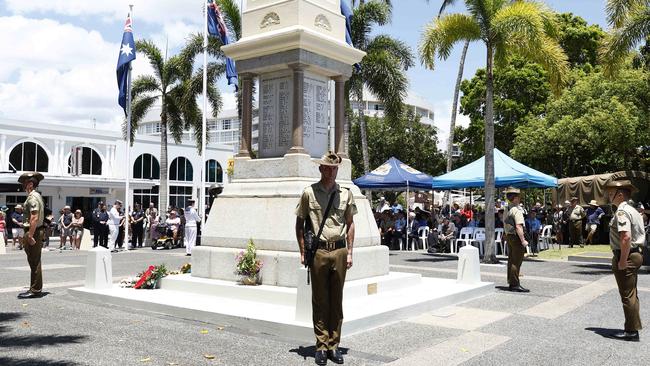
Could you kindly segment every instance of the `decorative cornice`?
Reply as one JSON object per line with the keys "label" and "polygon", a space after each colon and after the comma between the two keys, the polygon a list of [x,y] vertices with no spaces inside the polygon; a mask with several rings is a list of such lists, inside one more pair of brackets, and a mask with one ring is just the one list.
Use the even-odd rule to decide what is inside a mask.
{"label": "decorative cornice", "polygon": [[269,27],[273,25],[279,25],[280,23],[280,18],[278,14],[274,12],[270,12],[264,16],[260,24],[260,29],[263,29]]}

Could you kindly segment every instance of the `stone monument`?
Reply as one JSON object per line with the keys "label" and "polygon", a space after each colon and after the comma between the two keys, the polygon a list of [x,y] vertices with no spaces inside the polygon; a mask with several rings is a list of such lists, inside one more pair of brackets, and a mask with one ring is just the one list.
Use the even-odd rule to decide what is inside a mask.
{"label": "stone monument", "polygon": [[[318,167],[312,159],[321,157],[328,149],[330,103],[334,103],[335,135],[335,150],[345,158],[339,170],[337,182],[354,193],[359,211],[355,218],[356,237],[354,255],[356,265],[347,273],[350,280],[388,274],[388,250],[380,244],[379,235],[369,203],[351,180],[351,161],[347,159],[344,139],[345,107],[344,85],[352,72],[353,64],[360,62],[365,54],[345,43],[345,19],[340,13],[340,0],[285,0],[250,0],[243,16],[242,39],[221,49],[236,62],[239,75],[242,81],[243,105],[242,131],[239,152],[235,158],[234,178],[213,203],[210,216],[202,236],[202,245],[192,251],[192,276],[236,281],[234,256],[252,239],[258,249],[258,255],[265,263],[261,273],[262,284],[296,287],[300,262],[294,227],[295,221],[294,211],[303,189],[320,178]],[[254,78],[259,79],[259,150],[255,159],[251,158],[252,94]],[[329,80],[334,80],[335,99],[330,101]]]}

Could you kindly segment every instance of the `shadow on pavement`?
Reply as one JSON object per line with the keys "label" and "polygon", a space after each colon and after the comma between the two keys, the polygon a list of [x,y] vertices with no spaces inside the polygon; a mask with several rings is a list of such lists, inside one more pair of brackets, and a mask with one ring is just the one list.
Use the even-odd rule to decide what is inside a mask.
{"label": "shadow on pavement", "polygon": [[591,331],[603,337],[611,339],[611,335],[617,332],[620,332],[620,329],[598,328],[600,327],[587,327],[589,328],[585,328],[585,330]]}
{"label": "shadow on pavement", "polygon": [[495,289],[502,291],[509,292],[511,292],[509,288],[509,286],[495,286]]}
{"label": "shadow on pavement", "polygon": [[433,254],[427,253],[426,256],[415,258],[406,259],[405,261],[408,262],[428,262],[433,263],[440,262],[457,261],[458,259],[457,257],[453,256],[448,256],[437,254]]}
{"label": "shadow on pavement", "polygon": [[[302,347],[304,346],[300,346],[297,348],[292,349],[288,352],[292,353],[296,353],[304,359],[311,358],[313,359],[316,351],[316,347],[314,346]],[[346,348],[340,347],[339,349],[343,355],[347,355],[348,351],[348,348]]]}
{"label": "shadow on pavement", "polygon": [[0,365],[11,366],[32,366],[36,365],[43,366],[69,366],[82,365],[76,362],[68,361],[61,361],[49,360],[33,358],[23,359],[19,359],[7,357],[0,357]]}
{"label": "shadow on pavement", "polygon": [[[54,346],[68,344],[78,344],[83,342],[88,337],[73,335],[38,335],[16,336],[9,336],[5,334],[12,331],[11,326],[0,325],[0,351],[5,348],[19,348],[38,346],[38,347],[47,346]],[[78,363],[70,361],[62,361],[32,358],[28,358],[0,357],[0,365],[16,365],[20,366],[27,365],[40,365],[47,366],[70,365],[79,365]],[[17,321],[25,316],[25,314],[14,312],[0,312],[0,323],[5,322]]]}

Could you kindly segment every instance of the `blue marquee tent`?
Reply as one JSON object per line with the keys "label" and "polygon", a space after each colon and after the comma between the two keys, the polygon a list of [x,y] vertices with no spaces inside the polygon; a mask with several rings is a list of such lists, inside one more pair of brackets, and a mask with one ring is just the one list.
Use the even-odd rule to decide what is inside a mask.
{"label": "blue marquee tent", "polygon": [[433,178],[411,167],[392,156],[389,160],[371,172],[353,181],[359,188],[366,189],[391,190],[397,190],[418,189],[431,190],[432,182]]}
{"label": "blue marquee tent", "polygon": [[[557,178],[545,174],[524,165],[511,158],[495,148],[494,150],[495,182],[495,187],[503,187],[512,186],[520,188],[544,188],[557,186]],[[443,175],[433,178],[432,188],[438,190],[444,190],[470,188],[484,187],[484,157],[481,158],[469,164]]]}

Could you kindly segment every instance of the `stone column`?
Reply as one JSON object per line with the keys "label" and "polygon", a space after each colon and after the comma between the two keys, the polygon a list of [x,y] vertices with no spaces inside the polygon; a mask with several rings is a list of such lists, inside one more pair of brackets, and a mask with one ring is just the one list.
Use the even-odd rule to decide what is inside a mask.
{"label": "stone column", "polygon": [[252,99],[253,79],[254,75],[250,73],[243,73],[239,75],[242,80],[242,118],[240,126],[240,143],[239,152],[236,157],[241,158],[251,158],[252,144]]}
{"label": "stone column", "polygon": [[293,96],[292,127],[292,146],[287,153],[300,153],[304,154],[307,153],[303,145],[303,130],[304,108],[304,71],[307,65],[300,63],[293,63],[288,66],[293,70]]}
{"label": "stone column", "polygon": [[335,148],[335,152],[343,158],[347,158],[347,148],[345,138],[345,106],[346,102],[345,97],[345,83],[349,78],[346,76],[338,76],[334,78],[335,84]]}

